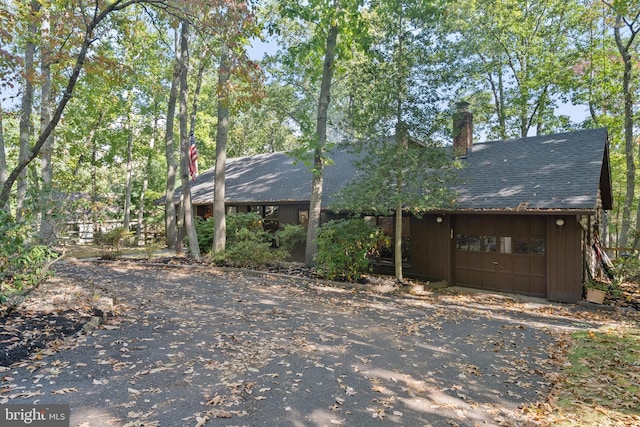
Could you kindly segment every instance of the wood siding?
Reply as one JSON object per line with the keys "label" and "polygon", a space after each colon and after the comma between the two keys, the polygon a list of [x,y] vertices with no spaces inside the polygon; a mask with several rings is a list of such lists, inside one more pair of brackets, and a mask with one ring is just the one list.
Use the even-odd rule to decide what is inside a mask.
{"label": "wood siding", "polygon": [[[406,272],[408,276],[413,277],[436,281],[441,280],[449,280],[451,265],[450,222],[451,217],[447,215],[425,215],[420,219],[411,216],[411,236],[410,241],[411,255],[410,266]],[[441,218],[443,222],[438,222],[437,218]]]}
{"label": "wood siding", "polygon": [[[583,230],[575,216],[549,216],[547,220],[548,251],[547,260],[548,281],[547,286],[547,300],[574,303],[582,299],[582,273],[583,269],[582,240]],[[562,219],[565,223],[560,227],[556,223],[557,219]]]}
{"label": "wood siding", "polygon": [[453,230],[454,246],[454,280],[456,284],[484,289],[543,297],[547,295],[546,264],[546,218],[541,216],[509,215],[460,215],[455,218]]}

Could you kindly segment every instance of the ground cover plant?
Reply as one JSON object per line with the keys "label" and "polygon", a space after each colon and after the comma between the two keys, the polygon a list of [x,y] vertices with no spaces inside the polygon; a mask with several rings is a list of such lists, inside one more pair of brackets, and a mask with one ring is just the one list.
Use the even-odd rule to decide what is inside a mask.
{"label": "ground cover plant", "polygon": [[619,425],[636,425],[640,420],[640,329],[627,325],[575,332],[566,338],[565,345],[566,353],[558,358],[560,369],[555,388],[547,402],[532,410],[536,417],[547,422],[552,421],[553,425],[569,426],[580,425],[614,426]]}
{"label": "ground cover plant", "polygon": [[5,210],[0,210],[0,303],[4,303],[9,298],[14,295],[19,295],[28,292],[46,276],[51,261],[58,257],[56,253],[46,246],[38,244],[34,237],[28,222],[16,221]]}

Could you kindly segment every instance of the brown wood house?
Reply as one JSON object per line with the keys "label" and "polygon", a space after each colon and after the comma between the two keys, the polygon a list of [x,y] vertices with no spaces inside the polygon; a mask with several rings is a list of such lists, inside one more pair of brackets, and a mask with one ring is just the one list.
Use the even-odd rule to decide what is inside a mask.
{"label": "brown wood house", "polygon": [[[404,214],[403,249],[406,276],[429,280],[445,280],[451,284],[542,297],[554,301],[575,302],[581,299],[587,265],[593,256],[590,245],[600,226],[603,212],[612,208],[612,193],[607,130],[592,129],[558,134],[472,144],[470,116],[463,115],[460,130],[454,142],[454,152],[464,164],[453,187],[457,197],[454,208],[428,212],[420,218]],[[265,218],[265,223],[274,228],[287,223],[305,223],[308,215],[312,174],[285,152],[228,159],[226,167],[226,203],[228,212],[258,212]],[[353,154],[337,149],[332,152],[334,163],[326,167],[322,205],[324,218],[330,218],[332,197],[356,174]],[[196,179],[191,189],[195,212],[202,217],[212,213],[214,170],[210,168]],[[389,234],[393,234],[393,217],[369,217]],[[392,262],[392,254],[382,254],[378,267],[381,271]]]}

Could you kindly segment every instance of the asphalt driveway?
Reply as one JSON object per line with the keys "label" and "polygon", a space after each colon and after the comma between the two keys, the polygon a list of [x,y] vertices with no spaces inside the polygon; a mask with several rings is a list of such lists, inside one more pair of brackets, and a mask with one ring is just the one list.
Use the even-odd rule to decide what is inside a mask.
{"label": "asphalt driveway", "polygon": [[282,276],[187,268],[152,267],[121,264],[60,263],[56,267],[56,280],[71,282],[96,294],[96,299],[106,296],[114,298],[116,315],[98,328],[80,336],[59,351],[15,365],[4,376],[2,384],[11,403],[63,403],[71,406],[71,426],[370,426],[374,425],[431,426],[527,425],[521,407],[544,400],[549,389],[548,374],[556,370],[552,363],[557,333],[594,326],[566,316],[556,316],[557,306],[535,301],[521,301],[490,294],[460,296],[441,294],[431,296],[385,295],[350,290]]}

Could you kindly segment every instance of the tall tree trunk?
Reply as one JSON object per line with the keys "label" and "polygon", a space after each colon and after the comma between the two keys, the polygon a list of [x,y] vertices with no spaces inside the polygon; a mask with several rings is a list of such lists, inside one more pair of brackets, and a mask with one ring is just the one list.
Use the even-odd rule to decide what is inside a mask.
{"label": "tall tree trunk", "polygon": [[[52,162],[54,142],[54,134],[51,133],[43,145],[41,151],[41,170],[42,186],[46,203],[42,203],[40,234],[41,241],[46,244],[50,244],[55,243],[56,239],[51,209],[52,197],[52,191],[53,167]],[[41,49],[40,58],[42,79],[41,96],[41,110],[40,133],[44,132],[51,121],[51,109],[52,88],[50,54],[50,31],[49,10],[43,10],[41,26]]]}
{"label": "tall tree trunk", "polygon": [[[31,118],[34,88],[33,84],[35,77],[34,61],[35,51],[35,44],[33,40],[36,38],[37,30],[35,19],[35,15],[38,11],[40,7],[38,0],[31,0],[31,10],[32,18],[28,25],[28,31],[27,40],[25,48],[24,75],[25,84],[21,104],[21,108],[19,126],[19,154],[18,161],[21,162],[27,159],[30,150]],[[16,218],[21,219],[23,207],[27,191],[27,178],[28,172],[26,168],[19,173],[17,181],[16,208]]]}
{"label": "tall tree trunk", "polygon": [[[97,148],[95,142],[95,135],[102,123],[104,116],[104,112],[100,111],[97,119],[89,131],[89,132],[85,141],[85,146],[91,150],[91,179],[90,202],[91,202],[90,219],[93,225],[93,229],[97,230],[99,225],[98,222],[98,212],[97,203],[98,199],[97,178]],[[76,173],[77,173],[80,166],[79,164]]]}
{"label": "tall tree trunk", "polygon": [[137,220],[136,231],[136,242],[145,244],[145,240],[143,236],[144,205],[145,194],[148,189],[149,176],[151,175],[152,163],[152,156],[155,146],[155,141],[158,125],[158,119],[156,116],[153,123],[152,134],[149,143],[149,156],[148,154],[143,180],[141,193],[139,199],[139,203]]}
{"label": "tall tree trunk", "polygon": [[328,111],[331,95],[331,88],[334,71],[334,66],[338,32],[338,27],[334,25],[330,27],[327,37],[324,63],[321,83],[317,118],[316,129],[316,146],[314,152],[314,163],[312,171],[312,183],[306,246],[305,257],[305,262],[307,266],[313,266],[318,248],[317,240],[319,231],[321,212],[321,203],[323,188],[323,177],[325,157],[325,148],[327,136],[327,127]]}
{"label": "tall tree trunk", "polygon": [[190,134],[194,134],[196,125],[196,117],[198,109],[199,99],[202,85],[203,75],[207,62],[204,58],[200,63],[196,80],[196,88],[194,92],[193,100],[192,105],[192,109],[190,113],[190,123],[189,127],[190,131]]}
{"label": "tall tree trunk", "polygon": [[403,192],[404,181],[403,160],[408,147],[408,129],[406,125],[403,121],[403,102],[407,92],[407,87],[408,72],[405,63],[405,51],[404,47],[405,39],[403,35],[405,32],[402,13],[398,13],[398,40],[394,54],[397,71],[396,92],[396,121],[395,138],[399,156],[396,173],[397,175],[396,190],[397,200],[395,208],[394,239],[394,270],[397,281],[402,283],[404,280],[403,276],[402,253],[403,215],[403,202],[401,196]]}
{"label": "tall tree trunk", "polygon": [[123,227],[126,231],[130,230],[131,197],[132,187],[133,159],[132,161],[133,141],[133,134],[134,130],[133,123],[133,114],[130,107],[128,122],[129,131],[128,135],[127,146],[126,181],[125,186],[125,193],[124,216]]}
{"label": "tall tree trunk", "polygon": [[165,196],[165,220],[166,242],[168,248],[178,250],[181,245],[177,243],[177,226],[176,222],[175,193],[176,176],[177,168],[175,157],[174,128],[174,121],[176,104],[180,82],[180,48],[177,35],[176,34],[175,44],[176,60],[174,66],[173,76],[169,95],[166,122],[165,143],[165,155],[167,166],[167,176]]}
{"label": "tall tree trunk", "polygon": [[223,44],[221,52],[219,69],[218,74],[218,101],[217,114],[218,120],[216,138],[216,153],[214,195],[213,206],[214,228],[214,245],[213,249],[214,253],[224,253],[226,246],[226,222],[225,199],[225,179],[226,157],[226,148],[228,131],[229,105],[229,95],[227,86],[230,75],[230,64],[229,51],[227,46]]}
{"label": "tall tree trunk", "polygon": [[[7,167],[5,149],[3,127],[3,110],[0,102],[0,187],[2,187],[7,179]],[[4,210],[9,211],[10,209],[8,201],[4,204],[0,203],[0,210]]]}
{"label": "tall tree trunk", "polygon": [[[398,197],[395,208],[394,229],[394,272],[397,281],[401,283],[404,281],[403,272],[402,244],[403,226],[403,204],[402,199]],[[408,147],[408,132],[405,126],[402,124],[400,115],[398,115],[398,123],[396,127],[396,143],[398,146],[399,161],[397,173],[396,194],[400,196],[403,192],[403,187],[404,183],[401,159],[404,157]]]}
{"label": "tall tree trunk", "polygon": [[189,41],[189,23],[186,21],[182,21],[181,28],[181,58],[180,62],[181,66],[180,79],[180,109],[179,116],[180,138],[181,177],[182,193],[180,210],[183,214],[183,218],[184,229],[188,238],[190,253],[194,259],[200,260],[200,251],[193,217],[190,187],[188,161],[189,142],[188,127],[188,81],[189,55],[188,51]]}
{"label": "tall tree trunk", "polygon": [[[624,120],[625,142],[626,176],[626,194],[622,211],[622,219],[619,246],[626,247],[630,244],[629,233],[631,226],[631,212],[635,195],[635,178],[636,174],[635,157],[635,149],[633,137],[633,95],[631,87],[632,75],[632,56],[630,48],[637,33],[631,27],[631,35],[625,43],[622,39],[620,27],[622,26],[622,18],[619,14],[616,19],[616,25],[614,28],[615,39],[618,50],[623,60],[624,67],[623,78]],[[640,208],[637,217],[640,219]]]}

